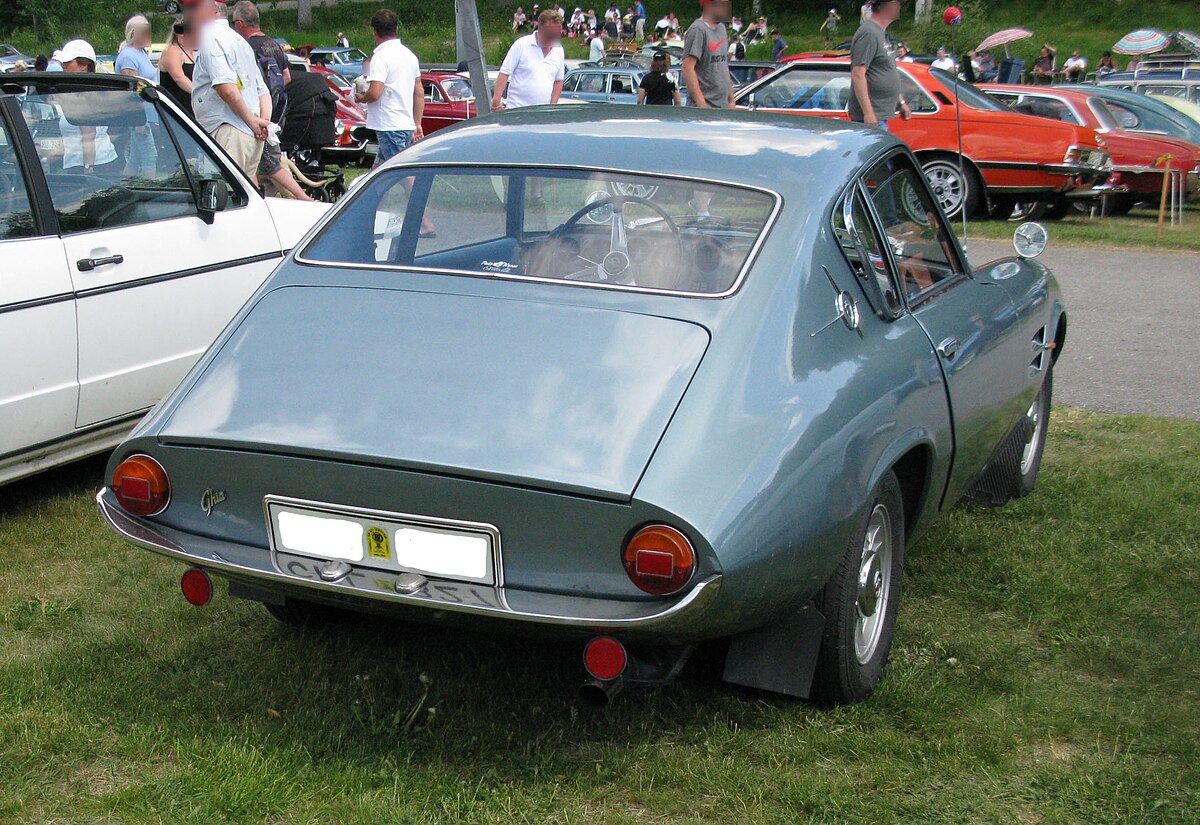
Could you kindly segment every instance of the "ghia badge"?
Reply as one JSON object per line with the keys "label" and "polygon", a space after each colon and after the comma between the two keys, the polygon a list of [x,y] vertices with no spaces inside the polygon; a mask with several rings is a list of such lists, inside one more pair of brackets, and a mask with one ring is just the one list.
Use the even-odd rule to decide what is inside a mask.
{"label": "ghia badge", "polygon": [[226,500],[226,493],[222,490],[214,490],[210,488],[204,491],[201,498],[201,506],[206,516],[211,516],[212,510],[219,504]]}

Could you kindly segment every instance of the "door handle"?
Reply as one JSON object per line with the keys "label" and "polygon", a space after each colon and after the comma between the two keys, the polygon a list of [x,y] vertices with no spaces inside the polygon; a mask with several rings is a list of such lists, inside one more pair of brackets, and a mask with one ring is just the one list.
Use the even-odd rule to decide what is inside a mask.
{"label": "door handle", "polygon": [[77,267],[80,272],[87,272],[92,271],[102,266],[122,264],[125,261],[123,255],[117,254],[106,257],[98,258],[87,258],[77,261]]}
{"label": "door handle", "polygon": [[957,356],[960,345],[960,341],[955,337],[948,337],[941,342],[937,347],[936,352],[943,358],[948,361],[953,361]]}

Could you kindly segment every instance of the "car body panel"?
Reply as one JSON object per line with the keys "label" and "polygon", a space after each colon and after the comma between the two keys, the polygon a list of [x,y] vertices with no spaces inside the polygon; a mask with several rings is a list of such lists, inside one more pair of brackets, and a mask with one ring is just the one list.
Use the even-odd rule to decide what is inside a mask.
{"label": "car body panel", "polygon": [[[875,486],[894,467],[905,468],[909,534],[915,537],[957,499],[958,481],[980,473],[996,438],[1016,429],[1045,372],[1030,367],[1036,330],[1057,328],[1064,314],[1054,279],[1037,262],[1008,259],[958,273],[951,286],[890,317],[877,313],[834,232],[834,212],[880,158],[901,158],[920,182],[911,152],[885,133],[832,121],[733,111],[703,114],[664,107],[541,107],[481,117],[419,142],[371,176],[411,176],[428,165],[517,166],[512,157],[537,158],[535,166],[576,169],[581,155],[597,168],[759,187],[777,194],[778,212],[735,289],[712,298],[406,267],[326,265],[297,253],[264,285],[179,387],[144,420],[112,459],[144,451],[161,461],[173,480],[172,504],[157,517],[123,515],[108,489],[99,495],[109,525],[141,546],[276,593],[425,618],[451,615],[529,623],[546,632],[594,633],[671,644],[710,639],[760,627],[794,612],[818,591],[844,553]],[[272,551],[263,510],[265,495],[494,525],[501,538],[504,584],[448,611],[397,594],[390,580],[358,565],[341,592],[313,581],[311,568]],[[621,546],[638,526],[649,523],[675,524],[695,545],[698,571],[678,595],[654,598],[636,588],[622,569]],[[965,337],[956,378],[964,390],[952,401],[931,333]],[[504,398],[504,384],[531,387],[569,364],[577,373],[559,389],[524,406]],[[650,388],[643,426],[608,408],[635,386]],[[565,463],[556,450],[571,428],[596,440],[580,464]],[[572,473],[610,449],[623,451],[601,482]],[[510,430],[448,406],[455,398],[462,407],[493,405]],[[840,291],[854,298],[862,317],[851,327],[834,313]],[[477,471],[500,456],[527,475]],[[647,374],[642,363],[657,341],[669,354]],[[967,260],[941,216],[939,225],[962,270]],[[204,446],[203,439],[241,430],[245,440]],[[446,421],[440,430],[415,407],[426,404]],[[421,378],[411,400],[393,385]],[[352,455],[318,454],[335,439]],[[545,444],[531,446],[524,425]],[[523,369],[502,362],[525,356]]]}

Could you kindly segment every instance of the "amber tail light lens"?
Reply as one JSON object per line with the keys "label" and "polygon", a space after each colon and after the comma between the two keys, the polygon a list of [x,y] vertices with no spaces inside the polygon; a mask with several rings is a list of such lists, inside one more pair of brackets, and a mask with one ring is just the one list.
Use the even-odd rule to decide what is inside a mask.
{"label": "amber tail light lens", "polygon": [[627,543],[624,553],[624,566],[632,582],[643,591],[656,595],[668,595],[678,592],[688,583],[695,569],[695,553],[691,543],[681,531],[667,525],[650,525],[639,530]]}
{"label": "amber tail light lens", "polygon": [[165,510],[170,500],[170,484],[165,470],[156,460],[147,455],[140,454],[131,456],[119,464],[113,475],[111,487],[120,506],[129,513],[136,516],[151,516],[159,514]]}

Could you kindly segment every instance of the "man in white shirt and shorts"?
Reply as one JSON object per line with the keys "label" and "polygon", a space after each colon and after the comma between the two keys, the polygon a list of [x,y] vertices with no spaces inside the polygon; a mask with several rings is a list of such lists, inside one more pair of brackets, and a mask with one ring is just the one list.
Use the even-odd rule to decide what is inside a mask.
{"label": "man in white shirt and shorts", "polygon": [[394,11],[382,8],[372,16],[370,24],[375,36],[376,46],[364,78],[367,88],[356,93],[356,100],[367,105],[366,126],[376,133],[378,144],[375,166],[381,165],[424,135],[421,126],[424,104],[424,94],[418,57],[397,38],[398,18]]}

